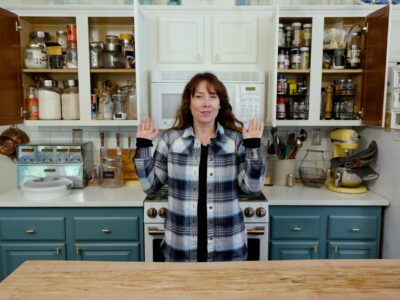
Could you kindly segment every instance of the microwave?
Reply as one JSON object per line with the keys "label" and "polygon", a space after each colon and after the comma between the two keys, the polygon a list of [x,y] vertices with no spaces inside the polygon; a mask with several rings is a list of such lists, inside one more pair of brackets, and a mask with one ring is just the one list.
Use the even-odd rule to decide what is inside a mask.
{"label": "microwave", "polygon": [[[215,74],[218,78],[225,86],[227,90],[230,104],[237,119],[241,121],[247,126],[249,121],[255,117],[260,120],[264,120],[265,112],[265,73],[261,71],[207,71]],[[190,79],[199,72],[204,72],[206,71],[165,70],[153,70],[151,73],[151,117],[155,123],[155,128],[166,129],[172,127],[175,120],[176,114],[182,99],[183,90]]]}

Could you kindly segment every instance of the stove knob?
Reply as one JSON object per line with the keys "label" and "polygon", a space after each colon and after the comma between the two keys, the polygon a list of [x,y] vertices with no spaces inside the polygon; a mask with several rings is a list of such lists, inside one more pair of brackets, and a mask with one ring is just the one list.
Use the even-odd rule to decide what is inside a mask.
{"label": "stove knob", "polygon": [[250,207],[249,207],[245,209],[244,214],[246,217],[250,218],[254,216],[254,209]]}
{"label": "stove knob", "polygon": [[266,212],[265,208],[261,207],[260,207],[256,209],[256,213],[257,217],[264,217],[266,216]]}
{"label": "stove knob", "polygon": [[158,214],[161,218],[165,218],[167,214],[167,210],[168,212],[167,208],[163,207],[159,209]]}
{"label": "stove knob", "polygon": [[157,217],[157,210],[154,208],[149,208],[147,211],[147,216],[151,218],[153,218]]}

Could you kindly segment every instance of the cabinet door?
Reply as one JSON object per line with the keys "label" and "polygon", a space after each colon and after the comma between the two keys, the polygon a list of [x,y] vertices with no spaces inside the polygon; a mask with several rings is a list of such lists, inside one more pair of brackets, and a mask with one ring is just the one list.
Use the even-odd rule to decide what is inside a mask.
{"label": "cabinet door", "polygon": [[271,241],[271,249],[270,251],[271,255],[270,260],[297,260],[316,259],[320,259],[319,248],[319,241],[311,241],[307,242],[301,241]]}
{"label": "cabinet door", "polygon": [[158,38],[159,46],[159,63],[203,63],[204,59],[204,18],[198,16],[174,17],[168,16],[170,17],[159,17],[159,34]]}
{"label": "cabinet door", "polygon": [[377,259],[378,257],[377,246],[377,242],[328,242],[328,259]]}
{"label": "cabinet door", "polygon": [[66,258],[65,243],[4,243],[0,246],[1,256],[1,279],[3,279],[7,276],[26,260],[65,260]]}
{"label": "cabinet door", "polygon": [[257,63],[257,51],[258,45],[257,41],[258,37],[258,21],[257,17],[230,16],[228,17],[213,17],[212,22],[213,29],[212,60],[213,63]]}
{"label": "cabinet door", "polygon": [[140,242],[133,242],[131,243],[75,243],[75,257],[71,258],[75,260],[96,261],[140,261]]}
{"label": "cabinet door", "polygon": [[16,26],[18,20],[18,16],[5,10],[0,8],[0,27],[2,31],[1,38],[0,61],[1,61],[0,76],[0,125],[14,124],[23,122],[23,118],[21,112],[23,108],[22,77],[21,54],[21,49],[19,32],[17,31]]}

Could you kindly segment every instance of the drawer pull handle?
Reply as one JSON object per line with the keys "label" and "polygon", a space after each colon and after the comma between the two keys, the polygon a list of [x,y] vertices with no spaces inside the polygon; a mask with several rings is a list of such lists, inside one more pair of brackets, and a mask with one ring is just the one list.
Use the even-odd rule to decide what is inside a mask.
{"label": "drawer pull handle", "polygon": [[78,246],[76,249],[76,255],[79,255],[81,251],[81,250]]}
{"label": "drawer pull handle", "polygon": [[60,255],[61,249],[57,247],[56,250],[56,254],[59,255]]}
{"label": "drawer pull handle", "polygon": [[358,232],[361,230],[359,228],[353,227],[351,230],[354,232]]}
{"label": "drawer pull handle", "polygon": [[29,229],[25,231],[27,232],[25,233],[34,234],[35,232],[35,230],[33,229]]}
{"label": "drawer pull handle", "polygon": [[313,247],[314,253],[317,253],[317,246],[315,244]]}
{"label": "drawer pull handle", "polygon": [[247,234],[250,235],[264,235],[265,231],[265,228],[261,226],[257,226],[257,227],[250,229],[247,230]]}
{"label": "drawer pull handle", "polygon": [[111,230],[110,230],[106,228],[107,229],[104,229],[100,230],[104,233],[111,233]]}
{"label": "drawer pull handle", "polygon": [[300,231],[303,229],[300,227],[295,226],[293,229],[293,231]]}
{"label": "drawer pull handle", "polygon": [[339,246],[335,245],[332,247],[334,248],[334,252],[337,253],[338,253],[338,247]]}
{"label": "drawer pull handle", "polygon": [[160,229],[158,229],[155,227],[149,227],[148,230],[149,235],[164,235],[164,230]]}

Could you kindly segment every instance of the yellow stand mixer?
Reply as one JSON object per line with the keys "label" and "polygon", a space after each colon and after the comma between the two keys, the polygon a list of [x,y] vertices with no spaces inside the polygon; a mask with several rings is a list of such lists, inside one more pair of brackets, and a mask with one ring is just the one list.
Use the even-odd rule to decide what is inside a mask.
{"label": "yellow stand mixer", "polygon": [[[353,194],[364,193],[367,191],[366,186],[361,184],[362,180],[350,171],[343,167],[332,168],[332,162],[331,163],[331,168],[328,173],[328,177],[325,183],[325,185],[328,189],[336,192]],[[333,147],[333,153],[334,157],[332,161],[345,161],[348,157],[348,150],[353,150],[358,148],[359,136],[357,132],[351,129],[338,129],[331,132],[330,137]]]}

